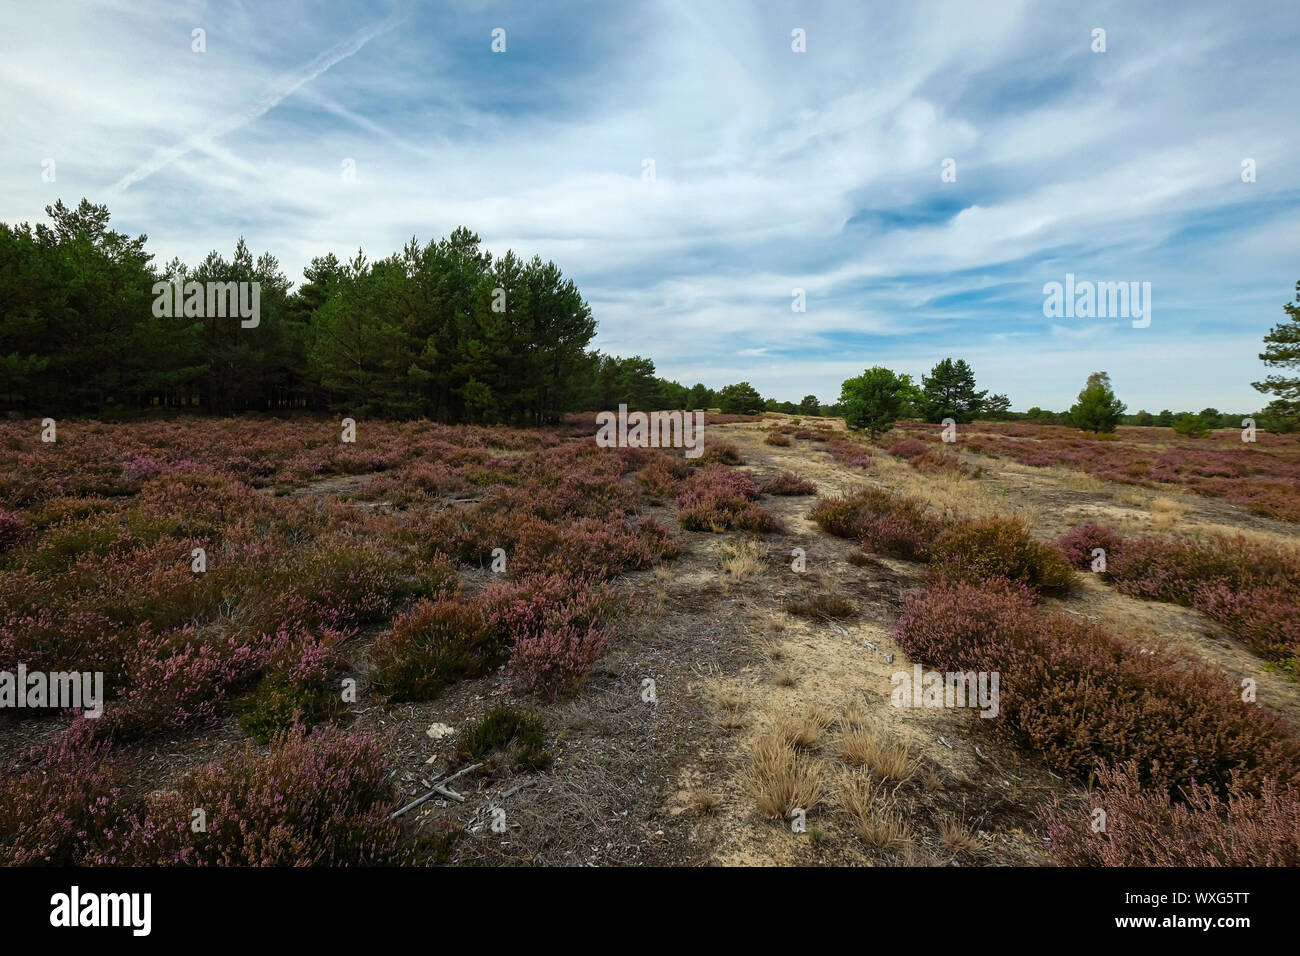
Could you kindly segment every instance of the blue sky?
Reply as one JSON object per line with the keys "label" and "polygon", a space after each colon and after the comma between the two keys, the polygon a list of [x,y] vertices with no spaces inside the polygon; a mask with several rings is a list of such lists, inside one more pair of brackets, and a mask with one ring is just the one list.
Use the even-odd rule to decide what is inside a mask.
{"label": "blue sky", "polygon": [[[1010,395],[1014,408],[1068,406],[1090,372],[1105,368],[1130,409],[1258,409],[1259,343],[1300,280],[1300,134],[1296,110],[1300,10],[1293,0],[1240,5],[1204,2],[655,3],[252,3],[53,2],[0,10],[0,91],[6,135],[0,145],[0,221],[38,221],[53,200],[107,202],[119,230],[147,233],[156,259],[194,261],[245,236],[254,252],[272,251],[295,282],[312,256],[363,249],[372,259],[469,225],[490,249],[553,258],[581,287],[599,323],[596,347],[654,358],[661,374],[689,384],[749,380],[767,397],[835,399],[841,380],[877,363],[918,375],[945,356],[966,357],[983,387]],[[1096,282],[1151,282],[1151,326],[1134,329],[1128,320],[1045,318],[1043,285],[1069,274]],[[793,29],[806,31],[806,53],[790,49]],[[1256,182],[1241,181],[1243,159],[1256,161]],[[1094,28],[1106,30],[1106,53],[1092,51]],[[193,29],[205,30],[206,53],[192,52]],[[505,30],[506,52],[491,51],[493,29]],[[793,289],[805,290],[806,312],[791,311]],[[941,181],[942,162],[955,160],[956,182]],[[43,160],[55,160],[55,182],[41,180]]]}

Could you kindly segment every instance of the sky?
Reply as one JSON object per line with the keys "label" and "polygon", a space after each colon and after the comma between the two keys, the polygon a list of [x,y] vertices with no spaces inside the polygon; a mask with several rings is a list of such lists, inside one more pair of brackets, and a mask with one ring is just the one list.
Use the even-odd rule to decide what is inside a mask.
{"label": "sky", "polygon": [[[578,284],[599,324],[594,348],[652,358],[663,377],[714,387],[745,379],[768,398],[836,400],[841,381],[877,364],[919,377],[945,356],[968,360],[981,387],[1010,396],[1013,409],[1068,407],[1091,371],[1106,370],[1129,409],[1254,411],[1267,400],[1249,385],[1268,374],[1257,353],[1300,281],[1299,3],[1267,2],[857,2],[418,3],[393,0],[277,3],[52,0],[0,7],[0,222],[39,222],[56,199],[107,204],[118,231],[147,234],[156,263],[230,252],[241,235],[255,254],[270,250],[296,283],[313,256],[364,252],[373,260],[468,225],[490,250],[552,259]],[[1150,283],[1150,319],[1045,315],[1045,285],[1074,281]]]}

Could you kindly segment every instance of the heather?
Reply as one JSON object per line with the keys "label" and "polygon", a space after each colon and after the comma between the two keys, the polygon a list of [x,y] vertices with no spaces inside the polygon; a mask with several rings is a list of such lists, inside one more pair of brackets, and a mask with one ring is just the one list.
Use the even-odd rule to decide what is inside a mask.
{"label": "heather", "polygon": [[82,863],[88,848],[117,820],[120,792],[115,772],[106,761],[107,746],[93,738],[90,721],[81,718],[47,748],[36,748],[3,769],[3,784],[0,788],[0,866],[46,865],[67,866]]}
{"label": "heather", "polygon": [[[399,826],[389,818],[396,804],[382,743],[372,735],[325,728],[309,734],[299,727],[277,737],[264,755],[247,748],[224,760],[205,765],[185,776],[175,790],[150,794],[139,809],[103,837],[103,845],[86,862],[102,865],[161,866],[342,866],[395,864],[408,860],[411,852],[402,846]],[[192,809],[203,808],[206,828],[197,833],[192,826]]]}
{"label": "heather", "polygon": [[1057,547],[1074,566],[1090,567],[1093,548],[1105,550],[1105,576],[1120,592],[1145,599],[1167,601],[1197,608],[1256,653],[1293,674],[1300,651],[1300,602],[1296,597],[1300,583],[1300,560],[1293,551],[1238,535],[1204,535],[1196,537],[1165,537],[1152,535],[1124,538],[1107,527],[1088,524],[1077,527],[1057,541]]}
{"label": "heather", "polygon": [[947,580],[976,583],[998,579],[1021,583],[1041,593],[1064,594],[1072,588],[1073,572],[1059,552],[1049,545],[1034,540],[1027,524],[1018,519],[994,517],[959,523],[943,532],[931,551],[932,571]]}
{"label": "heather", "polygon": [[[1156,488],[1178,487],[1238,504],[1253,512],[1286,521],[1300,521],[1300,436],[1257,432],[1254,442],[1242,442],[1240,429],[1224,429],[1198,441],[1180,438],[1170,428],[1119,427],[1115,436],[1095,436],[1063,426],[1022,423],[979,422],[958,428],[958,448],[1035,467],[1059,467],[1084,472],[1104,480]],[[909,434],[903,441],[940,446],[938,427],[908,423],[898,427]],[[906,457],[913,459],[921,453],[908,443]]]}
{"label": "heather", "polygon": [[932,543],[942,533],[946,524],[931,513],[923,501],[873,487],[845,496],[818,500],[810,515],[823,529],[836,536],[858,539],[866,550],[909,560],[928,560]]}
{"label": "heather", "polygon": [[687,479],[677,500],[679,524],[686,530],[719,532],[730,529],[758,532],[780,530],[780,520],[767,512],[757,503],[760,493],[759,487],[748,474],[714,464],[706,466]]}
{"label": "heather", "polygon": [[1083,782],[1097,767],[1134,760],[1144,785],[1158,778],[1171,787],[1190,786],[1195,780],[1225,792],[1235,775],[1247,787],[1258,788],[1266,775],[1300,781],[1300,737],[1287,721],[1263,707],[1242,701],[1239,685],[1218,668],[1196,662],[1163,647],[1138,655],[1127,641],[1092,622],[1061,613],[1040,615],[1028,587],[998,580],[980,584],[937,582],[907,598],[894,635],[908,656],[938,670],[1000,672],[1001,679],[1000,717],[976,722],[982,730],[1007,734],[1040,755],[1053,770]]}
{"label": "heather", "polygon": [[[1167,786],[1144,787],[1136,764],[1131,761],[1118,767],[1098,769],[1098,788],[1082,801],[1058,802],[1039,812],[1053,856],[1062,864],[1074,866],[1243,867],[1300,865],[1300,790],[1266,778],[1254,792],[1235,780],[1224,795],[1204,784],[1192,784],[1172,798]],[[1105,829],[1095,830],[1093,811],[1099,808],[1105,812]]]}
{"label": "heather", "polygon": [[817,486],[810,480],[793,472],[785,471],[769,479],[760,486],[760,492],[764,494],[784,496],[799,496],[816,494]]}
{"label": "heather", "polygon": [[[368,691],[394,701],[431,699],[458,681],[498,677],[517,693],[553,698],[574,693],[591,676],[614,637],[618,603],[606,582],[673,557],[679,546],[668,526],[643,511],[656,492],[674,494],[700,469],[670,449],[601,449],[575,424],[548,430],[361,421],[356,444],[342,443],[336,422],[201,419],[183,423],[61,422],[57,443],[40,443],[38,422],[0,424],[0,667],[104,672],[104,716],[80,721],[7,772],[0,790],[0,834],[16,833],[19,820],[48,820],[7,841],[6,862],[76,862],[93,853],[120,862],[382,862],[393,857],[371,784],[376,746],[338,736],[355,709],[341,699],[340,677],[361,667],[369,676]],[[261,835],[222,830],[198,847],[188,842],[188,815],[174,828],[170,798],[156,797],[113,829],[127,844],[96,843],[120,775],[136,774],[127,748],[162,733],[200,731],[229,719],[250,739],[274,749],[187,777],[188,797],[257,820]],[[344,813],[338,831],[321,832],[318,809],[301,803],[297,822],[275,822],[264,803],[278,783],[293,789],[360,788],[338,804]],[[321,781],[318,748],[331,760],[346,760],[355,746],[357,775]],[[749,504],[753,481],[739,472],[727,488]],[[755,505],[731,513],[739,524],[770,518]],[[57,711],[24,710],[23,720],[56,721]],[[489,584],[466,576],[498,562]],[[364,632],[373,638],[368,650],[355,646]],[[721,442],[715,457],[734,457]],[[362,844],[344,840],[349,826]]]}

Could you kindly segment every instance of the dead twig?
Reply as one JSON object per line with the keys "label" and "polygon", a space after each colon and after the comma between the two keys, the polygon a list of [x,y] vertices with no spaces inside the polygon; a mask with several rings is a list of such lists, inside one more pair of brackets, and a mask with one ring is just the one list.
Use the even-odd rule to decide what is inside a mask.
{"label": "dead twig", "polygon": [[440,780],[435,783],[430,791],[390,815],[390,819],[394,819],[423,804],[436,795],[447,796],[460,802],[464,802],[463,796],[447,788],[446,784],[471,771],[481,767],[483,763],[476,763]]}

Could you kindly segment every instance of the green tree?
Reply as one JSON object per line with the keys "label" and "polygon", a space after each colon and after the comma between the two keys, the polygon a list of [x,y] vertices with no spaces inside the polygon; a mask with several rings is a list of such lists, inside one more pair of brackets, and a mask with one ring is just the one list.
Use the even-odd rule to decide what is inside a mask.
{"label": "green tree", "polygon": [[1113,391],[1108,372],[1095,372],[1090,375],[1075,404],[1069,409],[1068,416],[1071,424],[1083,430],[1101,433],[1113,433],[1126,406],[1117,399]]}
{"label": "green tree", "polygon": [[994,394],[987,399],[984,405],[984,411],[987,416],[994,420],[1001,420],[1007,418],[1010,410],[1010,400],[1006,395]]}
{"label": "green tree", "polygon": [[1134,424],[1138,426],[1149,427],[1155,423],[1155,417],[1149,412],[1145,410],[1140,410],[1135,417]]}
{"label": "green tree", "polygon": [[930,376],[923,376],[921,407],[926,420],[937,423],[949,417],[959,423],[969,423],[981,412],[987,392],[975,390],[976,381],[973,371],[965,361],[946,358],[933,367]]}
{"label": "green tree", "polygon": [[872,438],[878,437],[892,428],[899,417],[913,385],[908,375],[899,375],[884,367],[876,366],[867,370],[860,376],[842,382],[840,402],[846,424],[850,427],[866,430]]}
{"label": "green tree", "polygon": [[1172,426],[1175,433],[1181,437],[1194,438],[1202,438],[1210,435],[1212,426],[1202,415],[1190,413],[1184,413],[1177,416]]}
{"label": "green tree", "polygon": [[759,414],[764,408],[764,402],[759,393],[747,381],[725,386],[719,393],[719,407],[723,413],[732,414]]}
{"label": "green tree", "polygon": [[815,395],[806,395],[799,404],[798,410],[798,414],[810,416],[817,416],[820,412],[820,405]]}
{"label": "green tree", "polygon": [[1270,374],[1263,381],[1251,383],[1256,390],[1276,396],[1259,415],[1262,425],[1272,431],[1293,431],[1300,427],[1300,374],[1295,374],[1300,368],[1300,280],[1296,285],[1295,301],[1284,304],[1285,319],[1264,336],[1265,349],[1258,357],[1269,367],[1287,370],[1292,374]]}
{"label": "green tree", "polygon": [[713,407],[717,407],[717,394],[700,382],[690,388],[688,403],[688,407],[693,410],[702,410]]}

